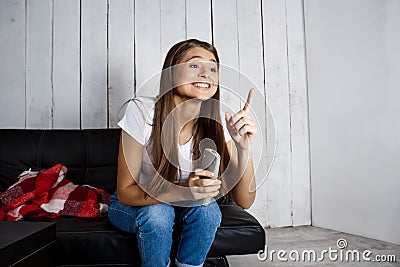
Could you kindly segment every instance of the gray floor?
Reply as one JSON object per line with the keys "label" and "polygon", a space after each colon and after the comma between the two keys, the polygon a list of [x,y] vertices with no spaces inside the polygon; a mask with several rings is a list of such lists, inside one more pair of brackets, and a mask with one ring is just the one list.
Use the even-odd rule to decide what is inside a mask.
{"label": "gray floor", "polygon": [[[295,266],[341,266],[345,267],[356,266],[376,266],[380,267],[389,266],[400,266],[400,245],[390,243],[377,240],[321,228],[312,226],[300,226],[293,227],[266,229],[267,236],[268,256],[263,255],[257,256],[257,254],[241,256],[228,256],[228,261],[231,267],[238,267]],[[386,262],[379,262],[375,260],[377,255],[381,259],[387,259]],[[281,257],[282,261],[278,257],[279,250],[283,250]],[[365,258],[371,259],[370,263],[362,258],[365,252]],[[295,261],[297,254],[299,261]],[[359,261],[357,261],[357,255],[359,255]],[[395,256],[395,262],[391,258]],[[329,250],[331,250],[331,254],[329,256]],[[323,253],[324,249],[328,252]],[[314,256],[313,252],[315,252],[315,261]],[[273,257],[271,261],[271,253]],[[370,255],[368,251],[371,251]]]}

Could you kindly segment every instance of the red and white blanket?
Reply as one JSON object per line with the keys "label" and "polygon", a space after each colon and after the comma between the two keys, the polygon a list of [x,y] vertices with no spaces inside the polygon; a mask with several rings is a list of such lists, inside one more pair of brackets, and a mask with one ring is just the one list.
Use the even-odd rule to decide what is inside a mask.
{"label": "red and white blanket", "polygon": [[108,209],[108,203],[111,197],[102,189],[98,189],[87,185],[79,186],[74,184],[65,178],[67,168],[61,164],[57,164],[51,168],[38,172],[26,171],[21,174],[18,181],[4,192],[0,194],[0,220],[4,220],[15,221],[23,219],[27,219],[31,220],[43,218],[55,218],[64,215],[82,217],[100,217],[105,215]]}

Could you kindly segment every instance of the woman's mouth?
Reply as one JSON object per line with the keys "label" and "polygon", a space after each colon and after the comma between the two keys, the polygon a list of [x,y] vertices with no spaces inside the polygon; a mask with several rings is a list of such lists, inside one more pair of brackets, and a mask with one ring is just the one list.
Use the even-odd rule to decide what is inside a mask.
{"label": "woman's mouth", "polygon": [[196,82],[191,84],[194,84],[192,85],[200,89],[208,89],[212,86],[211,85],[210,83],[202,82]]}

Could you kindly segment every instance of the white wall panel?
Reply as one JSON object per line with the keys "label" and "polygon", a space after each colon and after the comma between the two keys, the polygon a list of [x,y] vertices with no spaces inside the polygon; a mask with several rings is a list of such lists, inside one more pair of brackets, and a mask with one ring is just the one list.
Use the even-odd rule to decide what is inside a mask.
{"label": "white wall panel", "polygon": [[0,1],[0,34],[1,38],[0,45],[0,56],[2,63],[0,66],[0,128],[25,128],[25,45],[26,31],[25,4],[23,1],[16,0],[12,1]]}
{"label": "white wall panel", "polygon": [[108,119],[110,127],[117,127],[117,122],[121,119],[124,114],[119,112],[124,102],[133,97],[134,93],[134,22],[134,1],[128,0],[109,0],[109,11],[108,16],[109,20],[108,27],[108,77],[109,117]]}
{"label": "white wall panel", "polygon": [[26,127],[33,128],[52,128],[52,86],[52,49],[53,5],[52,0],[45,0],[41,1],[27,1],[26,46]]}
{"label": "white wall panel", "polygon": [[311,224],[311,193],[309,155],[308,106],[308,97],[306,75],[305,48],[304,27],[303,0],[286,1],[287,38],[288,50],[288,68],[290,117],[290,133],[292,176],[292,209],[293,215],[292,217],[293,225],[307,225]]}
{"label": "white wall panel", "polygon": [[54,0],[53,45],[53,128],[66,129],[75,129],[80,128],[80,53],[80,0]]}
{"label": "white wall panel", "polygon": [[186,36],[188,39],[193,38],[205,41],[212,43],[212,29],[211,24],[212,20],[211,15],[211,0],[186,0]]}
{"label": "white wall panel", "polygon": [[185,40],[186,36],[185,3],[185,1],[179,0],[171,0],[167,1],[160,1],[160,27],[161,39],[160,37],[161,54],[160,54],[162,62],[163,62],[168,51],[175,43]]}
{"label": "white wall panel", "polygon": [[238,25],[236,1],[228,0],[221,0],[219,1],[212,1],[213,39],[213,43],[218,51],[219,56],[222,66],[220,70],[221,103],[228,106],[232,109],[230,113],[240,110],[240,99],[238,96],[240,92],[239,82],[240,78],[240,72],[238,33]]}
{"label": "white wall panel", "polygon": [[267,207],[268,225],[272,227],[292,225],[293,216],[292,211],[293,206],[292,197],[292,187],[293,189],[291,166],[290,131],[289,89],[288,72],[286,18],[286,3],[283,1],[262,1],[263,23],[264,55],[266,82],[266,93],[267,99],[275,116],[276,137],[277,149],[273,167],[271,170],[267,187]]}
{"label": "white wall panel", "polygon": [[81,128],[102,128],[107,127],[108,107],[107,90],[107,0],[82,0],[81,3]]}
{"label": "white wall panel", "polygon": [[135,1],[135,49],[136,83],[136,92],[142,96],[154,96],[158,94],[159,88],[155,86],[141,90],[141,87],[145,81],[149,79],[160,72],[162,68],[161,41],[162,35],[166,35],[169,33],[161,33],[161,9],[160,0],[150,0],[146,1]]}
{"label": "white wall panel", "polygon": [[263,48],[261,6],[260,1],[256,0],[237,0],[238,26],[238,47],[239,63],[241,75],[239,81],[239,91],[244,100],[240,102],[242,108],[250,88],[254,88],[255,92],[251,106],[251,115],[259,125],[259,132],[254,141],[253,148],[253,158],[255,170],[255,174],[258,191],[256,195],[257,199],[249,211],[264,225],[268,225],[267,216],[267,190],[268,184],[265,178],[270,166],[267,158],[266,141],[267,139],[265,110],[266,104],[264,80]]}

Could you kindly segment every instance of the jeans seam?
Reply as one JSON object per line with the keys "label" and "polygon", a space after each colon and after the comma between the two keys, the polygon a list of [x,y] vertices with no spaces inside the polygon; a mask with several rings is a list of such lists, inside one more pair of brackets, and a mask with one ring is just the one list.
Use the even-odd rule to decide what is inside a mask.
{"label": "jeans seam", "polygon": [[[138,235],[140,240],[140,244],[141,248],[145,247],[144,246],[144,241],[142,237],[141,239],[141,236],[143,233],[138,226]],[[146,265],[146,259],[147,259],[145,254],[145,250],[146,249],[141,249],[141,254],[142,252],[141,258],[143,265],[147,266]]]}
{"label": "jeans seam", "polygon": [[176,260],[179,254],[179,252],[181,248],[182,239],[182,235],[184,230],[184,226],[182,229],[182,233],[180,234],[179,239],[180,239],[178,245],[176,252],[175,258]]}
{"label": "jeans seam", "polygon": [[183,227],[183,225],[188,225],[187,220],[188,215],[189,217],[188,212],[186,212],[182,218],[182,225],[183,223],[182,228],[182,232],[180,236],[180,242],[178,244],[176,256],[176,259],[179,254],[179,252],[181,248],[182,238],[183,232],[185,227]]}

